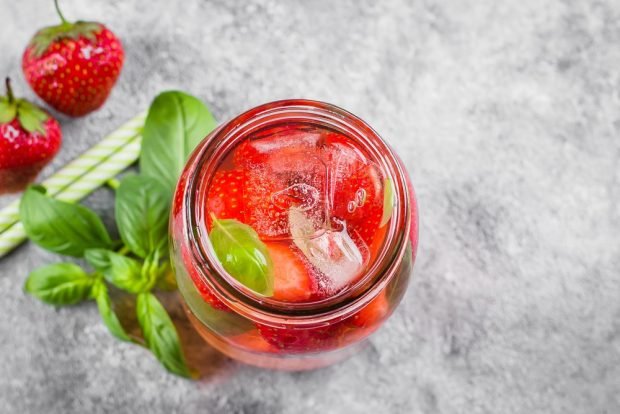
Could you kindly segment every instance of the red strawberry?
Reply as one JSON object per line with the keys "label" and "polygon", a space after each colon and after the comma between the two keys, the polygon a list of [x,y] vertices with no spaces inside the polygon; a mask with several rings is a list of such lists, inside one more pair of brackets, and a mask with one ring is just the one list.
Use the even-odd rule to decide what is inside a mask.
{"label": "red strawberry", "polygon": [[25,77],[35,92],[53,108],[70,116],[81,116],[100,108],[107,98],[119,75],[123,64],[124,54],[122,46],[118,38],[102,24],[94,22],[67,22],[56,7],[62,23],[39,30],[34,36],[23,54],[22,67]]}
{"label": "red strawberry", "polygon": [[311,266],[299,251],[292,249],[289,245],[274,243],[265,243],[273,263],[274,275],[274,291],[273,298],[278,300],[290,302],[301,302],[306,301],[311,298],[316,290],[316,273]]}
{"label": "red strawberry", "polygon": [[244,191],[245,172],[240,170],[221,170],[216,172],[209,187],[207,200],[208,220],[209,229],[211,226],[211,213],[218,219],[235,219],[244,222],[244,208],[245,204]]}
{"label": "red strawberry", "polygon": [[349,233],[354,239],[359,236],[367,246],[371,245],[380,223],[383,212],[383,181],[379,170],[375,164],[347,138],[342,135],[333,133],[326,136],[324,150],[326,163],[333,175],[331,182],[335,187],[333,192],[332,207],[332,216],[337,220],[344,221]]}
{"label": "red strawberry", "polygon": [[184,266],[199,292],[204,300],[214,308],[223,311],[230,311],[230,308],[219,299],[211,290],[201,276],[193,264],[189,250],[185,246],[181,246],[181,254]]}
{"label": "red strawberry", "polygon": [[7,97],[0,97],[0,194],[18,191],[22,189],[37,176],[40,171],[54,156],[60,148],[62,137],[61,129],[57,121],[44,111],[27,101],[14,98],[10,86],[10,80],[6,78]]}

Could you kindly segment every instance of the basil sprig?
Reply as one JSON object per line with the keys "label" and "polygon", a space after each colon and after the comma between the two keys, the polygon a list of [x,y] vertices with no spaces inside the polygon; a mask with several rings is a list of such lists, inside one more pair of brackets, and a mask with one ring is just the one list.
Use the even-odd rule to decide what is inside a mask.
{"label": "basil sprig", "polygon": [[[188,156],[194,148],[216,125],[214,118],[204,104],[197,99],[182,92],[171,91],[160,94],[152,103],[143,131],[143,146],[140,159],[141,175],[124,177],[116,191],[115,218],[121,240],[113,240],[98,215],[84,206],[71,204],[47,197],[44,187],[32,186],[23,194],[20,206],[20,219],[29,238],[44,249],[60,254],[85,259],[92,269],[88,271],[73,263],[59,263],[45,266],[31,272],[25,283],[25,290],[42,301],[55,305],[69,305],[90,299],[95,299],[102,319],[111,334],[121,340],[146,345],[169,372],[186,377],[190,375],[175,326],[153,291],[176,289],[176,283],[171,277],[171,267],[168,258],[168,220],[174,187]],[[136,312],[143,336],[128,333],[115,311],[109,285],[136,296]]]}

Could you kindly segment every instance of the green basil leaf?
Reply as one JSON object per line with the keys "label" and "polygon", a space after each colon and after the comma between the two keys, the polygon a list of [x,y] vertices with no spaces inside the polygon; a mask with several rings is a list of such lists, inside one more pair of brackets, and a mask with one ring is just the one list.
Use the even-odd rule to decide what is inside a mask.
{"label": "green basil leaf", "polygon": [[95,279],[86,274],[79,266],[71,263],[59,263],[42,267],[35,270],[28,276],[25,285],[25,290],[30,294],[47,303],[57,305],[67,305],[74,304],[89,298]]}
{"label": "green basil leaf", "polygon": [[272,261],[266,246],[259,238],[257,233],[249,226],[233,219],[225,219],[219,220],[213,217],[214,226],[209,235],[214,250],[224,269],[232,276],[244,285],[258,293],[268,296],[272,296],[274,280]]}
{"label": "green basil leaf", "polygon": [[145,259],[149,253],[159,250],[162,255],[167,251],[169,210],[170,204],[170,193],[158,182],[152,178],[144,176],[131,176],[124,179],[116,192],[115,216],[120,235],[126,246],[137,255]]}
{"label": "green basil leaf", "polygon": [[83,256],[85,250],[91,248],[112,248],[112,241],[100,218],[91,210],[83,206],[55,200],[46,196],[42,187],[38,186],[31,186],[25,192],[20,203],[20,218],[26,233],[31,240],[42,247],[53,252],[65,255],[79,257]]}
{"label": "green basil leaf", "polygon": [[141,173],[154,178],[159,181],[172,193],[182,170],[189,155],[201,140],[205,138],[216,126],[216,121],[206,106],[197,98],[179,91],[168,91],[162,93],[155,98],[150,107],[143,130],[143,137],[140,164]]}
{"label": "green basil leaf", "polygon": [[99,280],[95,286],[94,291],[95,297],[102,320],[112,335],[121,340],[131,342],[130,338],[121,324],[113,309],[106,285],[102,280]]}
{"label": "green basil leaf", "polygon": [[166,369],[178,375],[186,377],[190,377],[190,373],[181,349],[180,342],[176,329],[167,312],[156,297],[150,293],[142,293],[138,295],[136,304],[137,318],[142,329],[144,338],[148,347]]}
{"label": "green basil leaf", "polygon": [[101,273],[108,282],[119,288],[132,293],[138,293],[150,289],[154,283],[148,274],[144,274],[142,264],[136,260],[108,250],[102,249],[90,249],[85,252],[85,258],[97,271]]}
{"label": "green basil leaf", "polygon": [[395,202],[394,191],[394,187],[391,179],[387,177],[384,181],[383,192],[384,190],[383,212],[379,227],[383,227],[388,222],[392,215]]}

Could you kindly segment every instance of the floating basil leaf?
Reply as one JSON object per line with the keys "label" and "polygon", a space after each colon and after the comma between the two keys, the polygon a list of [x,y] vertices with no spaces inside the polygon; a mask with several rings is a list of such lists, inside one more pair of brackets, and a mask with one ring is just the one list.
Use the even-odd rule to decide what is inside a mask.
{"label": "floating basil leaf", "polygon": [[256,232],[249,226],[233,219],[225,219],[219,220],[213,217],[213,228],[209,235],[214,250],[224,269],[232,276],[244,285],[258,293],[268,296],[273,295],[273,285],[274,281],[273,266],[269,253],[265,245],[259,238]]}
{"label": "floating basil leaf", "polygon": [[389,177],[384,180],[383,192],[384,190],[383,212],[379,227],[383,227],[388,222],[392,215],[395,201],[394,198],[394,189],[392,181]]}

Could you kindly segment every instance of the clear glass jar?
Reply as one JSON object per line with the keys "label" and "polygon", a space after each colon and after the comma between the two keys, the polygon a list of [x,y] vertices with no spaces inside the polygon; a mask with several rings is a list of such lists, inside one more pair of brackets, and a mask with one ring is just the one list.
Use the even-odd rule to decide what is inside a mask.
{"label": "clear glass jar", "polygon": [[[185,302],[187,313],[195,328],[208,343],[231,358],[257,366],[276,369],[295,370],[313,369],[339,361],[357,351],[366,338],[383,324],[401,300],[411,274],[418,241],[418,216],[413,188],[403,164],[388,145],[363,121],[347,111],[326,103],[304,100],[285,100],[262,105],[246,112],[219,127],[203,140],[190,157],[177,185],[171,217],[171,255],[180,292]],[[344,135],[367,153],[391,185],[391,191],[385,197],[384,211],[391,211],[388,222],[382,227],[378,245],[374,247],[372,260],[360,278],[333,296],[300,303],[292,303],[262,296],[244,286],[224,270],[213,250],[207,231],[205,205],[206,189],[223,159],[251,134],[258,130],[276,131],[283,125],[294,128],[318,127]]]}

